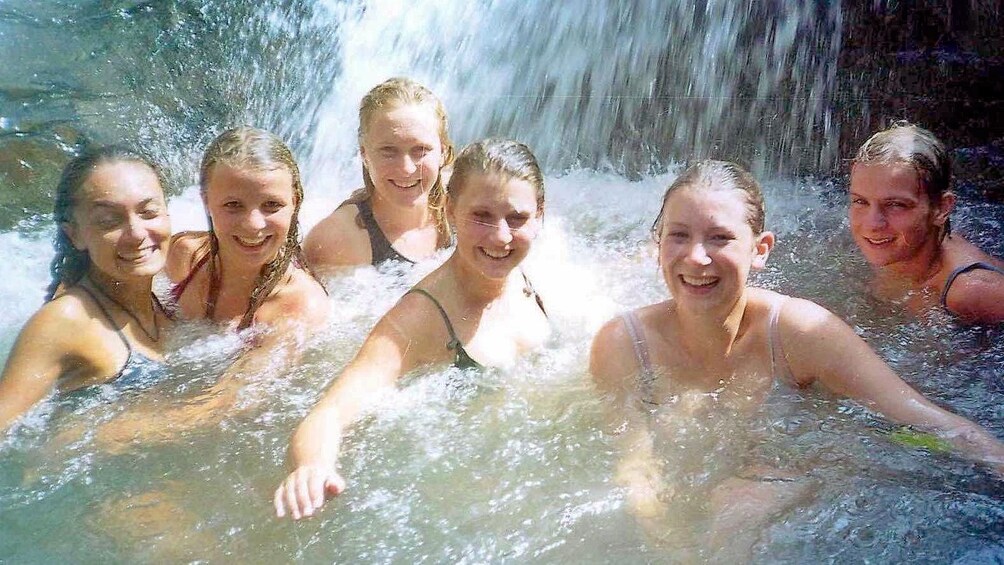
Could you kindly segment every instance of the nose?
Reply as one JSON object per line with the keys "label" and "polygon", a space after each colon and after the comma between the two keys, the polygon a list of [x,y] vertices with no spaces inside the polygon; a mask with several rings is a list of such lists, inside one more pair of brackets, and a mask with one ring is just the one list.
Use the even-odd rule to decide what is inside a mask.
{"label": "nose", "polygon": [[265,216],[260,209],[251,209],[245,218],[245,224],[248,229],[256,232],[264,229],[266,226]]}
{"label": "nose", "polygon": [[711,259],[707,252],[703,242],[694,242],[689,248],[686,256],[687,260],[699,265],[704,266],[711,264]]}
{"label": "nose", "polygon": [[418,167],[415,159],[409,154],[405,154],[403,157],[401,165],[402,165],[402,169],[407,175],[411,175],[416,171]]}
{"label": "nose", "polygon": [[864,223],[866,227],[875,229],[880,228],[884,228],[887,224],[887,220],[883,211],[880,206],[871,205],[867,207],[864,213]]}
{"label": "nose", "polygon": [[513,240],[512,231],[508,223],[505,219],[499,219],[493,226],[493,235],[494,239],[504,244],[508,244]]}
{"label": "nose", "polygon": [[124,236],[136,241],[142,241],[147,237],[148,233],[146,222],[144,219],[137,216],[131,216],[128,221],[124,232]]}

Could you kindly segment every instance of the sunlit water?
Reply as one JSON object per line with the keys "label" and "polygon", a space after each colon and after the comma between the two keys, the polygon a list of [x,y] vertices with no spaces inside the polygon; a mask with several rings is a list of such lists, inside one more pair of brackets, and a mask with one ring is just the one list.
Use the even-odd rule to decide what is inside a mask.
{"label": "sunlit water", "polygon": [[[857,406],[816,391],[779,391],[753,419],[718,418],[675,422],[689,432],[661,438],[657,450],[667,462],[667,480],[683,486],[663,527],[668,541],[656,542],[625,512],[623,492],[610,481],[617,451],[586,369],[592,333],[615,313],[665,298],[648,232],[664,188],[691,154],[742,155],[762,171],[833,158],[823,139],[835,9],[811,4],[771,17],[707,1],[704,14],[655,2],[623,3],[587,14],[499,1],[478,6],[439,0],[406,10],[393,2],[325,2],[223,10],[223,4],[45,2],[0,3],[0,49],[23,58],[22,70],[3,66],[0,105],[4,139],[45,144],[80,131],[102,140],[125,139],[162,155],[176,186],[190,184],[200,147],[224,123],[249,121],[281,131],[294,145],[309,180],[303,222],[308,229],[358,184],[354,107],[363,91],[388,75],[411,74],[444,96],[459,142],[490,133],[525,138],[539,151],[548,168],[546,226],[525,269],[546,301],[556,335],[548,347],[506,372],[427,371],[410,377],[350,433],[341,462],[350,488],[314,519],[297,524],[272,518],[271,493],[283,476],[287,437],[382,314],[434,264],[381,273],[368,269],[327,281],[333,321],[312,338],[299,365],[252,379],[230,414],[153,446],[102,442],[100,426],[122,413],[180,407],[213,383],[239,343],[202,324],[181,324],[172,339],[172,376],[145,393],[120,393],[105,387],[45,402],[0,444],[0,560],[22,562],[174,560],[384,562],[638,562],[747,557],[746,549],[711,545],[701,534],[713,519],[704,503],[721,481],[755,465],[795,477],[812,492],[748,532],[755,561],[987,562],[1004,556],[1004,483],[969,462],[893,442],[892,427]],[[999,331],[961,329],[940,312],[916,321],[866,295],[864,267],[845,234],[843,180],[798,180],[765,173],[770,226],[780,240],[759,285],[819,301],[847,319],[903,377],[941,403],[1004,436],[1004,348]],[[8,350],[19,328],[42,301],[53,229],[39,212],[50,188],[37,179],[36,190],[4,201],[6,268],[0,283],[0,352]],[[734,64],[704,69],[726,55],[766,49],[764,42],[745,41],[763,21],[773,21],[775,58],[801,70],[782,88],[773,79],[771,61],[744,75],[763,90],[764,100],[742,98]],[[1001,206],[963,199],[955,228],[999,255],[1004,250]],[[175,230],[197,228],[204,223],[196,189],[174,190],[171,205]],[[774,131],[748,135],[780,99],[801,101]],[[669,75],[692,85],[692,103],[661,94]],[[699,19],[700,38],[686,35],[688,17]],[[660,106],[674,117],[645,126]],[[793,160],[793,149],[810,147],[813,157]],[[59,174],[55,160],[41,179]]]}

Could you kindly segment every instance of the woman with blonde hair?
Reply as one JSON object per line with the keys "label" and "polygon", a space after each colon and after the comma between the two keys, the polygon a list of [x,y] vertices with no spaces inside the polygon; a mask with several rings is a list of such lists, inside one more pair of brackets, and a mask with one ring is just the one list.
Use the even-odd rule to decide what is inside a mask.
{"label": "woman with blonde hair", "polygon": [[851,232],[855,242],[877,275],[873,285],[878,295],[891,299],[903,300],[911,311],[920,311],[938,304],[967,323],[993,324],[1004,322],[1004,260],[988,254],[951,230],[950,215],[956,203],[956,196],[951,189],[951,161],[945,147],[930,131],[904,121],[873,135],[858,150],[851,169],[848,212]]}
{"label": "woman with blonde hair", "polygon": [[453,162],[453,145],[449,137],[446,111],[440,100],[427,88],[408,78],[392,78],[370,89],[360,103],[358,136],[364,185],[309,232],[304,246],[309,264],[320,271],[329,272],[335,268],[370,264],[376,266],[388,261],[411,263],[426,258],[450,244],[451,238],[444,213],[445,183],[444,172]]}

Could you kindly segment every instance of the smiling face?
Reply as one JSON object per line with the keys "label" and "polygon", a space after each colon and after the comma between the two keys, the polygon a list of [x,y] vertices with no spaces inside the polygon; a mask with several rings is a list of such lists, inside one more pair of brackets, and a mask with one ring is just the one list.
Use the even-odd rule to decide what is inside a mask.
{"label": "smiling face", "polygon": [[917,172],[910,165],[897,163],[864,164],[854,164],[851,172],[849,218],[852,235],[867,261],[875,267],[907,265],[913,260],[931,256],[940,244],[942,230],[956,198],[949,192],[943,193],[939,202],[935,206],[922,188]]}
{"label": "smiling face", "polygon": [[137,162],[120,161],[103,163],[94,168],[77,193],[72,220],[61,225],[76,250],[88,252],[91,262],[91,269],[100,271],[105,277],[118,280],[136,277],[152,277],[163,268],[166,260],[166,249],[171,230],[169,218],[163,192],[157,174],[148,166]]}
{"label": "smiling face", "polygon": [[675,190],[668,196],[663,209],[661,225],[658,233],[660,266],[667,286],[678,303],[706,307],[726,303],[730,308],[744,291],[750,270],[763,268],[774,241],[772,233],[754,234],[749,223],[747,197],[743,191],[734,189],[697,188],[684,186]]}
{"label": "smiling face", "polygon": [[360,150],[365,168],[373,184],[374,196],[397,206],[409,207],[426,205],[430,190],[438,178],[443,164],[443,151],[440,138],[440,122],[433,107],[427,104],[406,104],[383,111],[376,111],[365,127]]}
{"label": "smiling face", "polygon": [[470,174],[466,179],[462,190],[448,202],[447,210],[451,224],[455,227],[458,257],[488,278],[497,279],[505,278],[526,257],[541,225],[542,213],[538,206],[538,196],[534,185],[525,180],[512,178],[494,173]]}
{"label": "smiling face", "polygon": [[243,266],[259,268],[274,259],[284,244],[293,221],[295,204],[292,175],[288,169],[255,170],[219,164],[212,167],[207,179],[205,195],[205,203],[213,224],[213,229],[219,242],[220,257],[225,264],[233,261]]}

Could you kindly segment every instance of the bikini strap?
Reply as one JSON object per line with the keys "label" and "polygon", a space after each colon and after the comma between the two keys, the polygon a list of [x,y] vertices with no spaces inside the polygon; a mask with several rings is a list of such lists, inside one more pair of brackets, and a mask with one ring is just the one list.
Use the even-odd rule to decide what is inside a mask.
{"label": "bikini strap", "polygon": [[[127,349],[128,355],[130,358],[132,356],[133,352],[131,344],[122,331],[116,324],[109,312],[100,301],[94,293],[83,284],[75,285],[86,293],[96,305],[115,331]],[[126,364],[128,364],[128,357],[127,358]]]}
{"label": "bikini strap", "polygon": [[[189,273],[178,283],[170,288],[169,294],[171,301],[176,304],[180,301],[181,297],[198,272],[207,264],[212,254],[208,252],[199,259]],[[158,299],[157,304],[160,305]]]}
{"label": "bikini strap", "polygon": [[953,270],[948,276],[944,287],[940,296],[940,304],[947,309],[947,303],[946,305],[947,296],[952,285],[958,276],[969,271],[980,269],[993,271],[1004,275],[1004,270],[991,264],[981,261],[976,261],[969,264],[961,266]]}
{"label": "bikini strap", "polygon": [[445,310],[437,299],[424,289],[415,287],[409,290],[406,294],[417,293],[426,296],[435,306],[439,312],[444,322],[451,340],[447,343],[447,348],[455,351],[463,347],[457,336],[450,320]]}
{"label": "bikini strap", "polygon": [[536,291],[533,286],[526,274],[521,269],[520,271],[524,281],[525,285],[525,292],[528,293],[527,296],[533,296],[538,306],[547,319],[548,315],[543,303],[542,299]]}
{"label": "bikini strap", "polygon": [[783,295],[771,305],[768,322],[768,343],[771,359],[772,376],[775,378],[780,377],[791,383],[795,382],[794,377],[791,371],[785,355],[781,339],[779,327],[779,319],[782,308],[788,297]]}
{"label": "bikini strap", "polygon": [[643,373],[651,373],[652,369],[651,364],[648,347],[642,330],[640,326],[640,322],[634,312],[627,312],[620,316],[624,323],[630,337],[634,352],[640,368]]}

